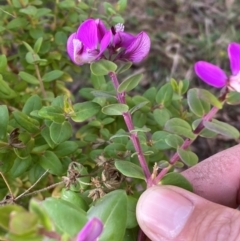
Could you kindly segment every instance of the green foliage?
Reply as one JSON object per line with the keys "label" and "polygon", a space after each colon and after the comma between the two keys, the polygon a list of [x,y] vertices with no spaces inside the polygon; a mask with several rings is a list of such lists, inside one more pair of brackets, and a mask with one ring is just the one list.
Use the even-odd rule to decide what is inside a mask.
{"label": "green foliage", "polygon": [[109,240],[120,241],[122,240],[124,235],[127,223],[127,210],[128,204],[127,197],[126,193],[122,190],[116,190],[104,196],[101,201],[97,202],[94,206],[90,208],[88,212],[88,216],[89,218],[94,217],[98,217],[104,224],[104,230],[99,239],[99,241]]}
{"label": "green foliage", "polygon": [[83,227],[87,220],[86,212],[79,207],[75,207],[77,206],[69,202],[61,199],[52,198],[48,198],[42,204],[44,208],[47,212],[50,217],[53,221],[54,225],[58,228],[60,232],[65,233],[72,236],[76,235],[81,228]]}
{"label": "green foliage", "polygon": [[115,165],[118,170],[124,175],[128,177],[138,178],[141,179],[145,180],[145,178],[142,169],[137,165],[133,163],[126,161],[115,161]]}
{"label": "green foliage", "polygon": [[192,186],[188,180],[182,175],[179,173],[169,173],[165,175],[160,182],[160,184],[165,185],[172,185],[180,187],[190,191],[193,192],[193,190]]}
{"label": "green foliage", "polygon": [[131,76],[124,80],[123,81],[119,86],[117,90],[119,93],[123,92],[127,92],[133,89],[137,86],[138,86],[138,85],[141,80],[143,76],[142,74],[136,74],[132,76]]}
{"label": "green foliage", "polygon": [[117,69],[117,65],[110,61],[106,60],[102,60],[104,59],[101,60],[97,62],[92,63],[90,66],[90,68],[93,74],[99,76],[106,75],[110,72],[112,72],[116,70]]}

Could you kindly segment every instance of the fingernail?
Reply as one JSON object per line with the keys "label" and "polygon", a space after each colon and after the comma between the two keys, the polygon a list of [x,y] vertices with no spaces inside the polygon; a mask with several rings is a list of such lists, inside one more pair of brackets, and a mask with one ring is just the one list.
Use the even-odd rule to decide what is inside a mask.
{"label": "fingernail", "polygon": [[193,204],[190,200],[178,193],[172,190],[165,187],[154,187],[149,189],[141,196],[137,206],[138,212],[138,220],[143,228],[143,232],[146,228],[147,233],[151,232],[152,237],[159,237],[159,239],[164,237],[169,239],[177,237],[184,227],[188,220],[194,208]]}

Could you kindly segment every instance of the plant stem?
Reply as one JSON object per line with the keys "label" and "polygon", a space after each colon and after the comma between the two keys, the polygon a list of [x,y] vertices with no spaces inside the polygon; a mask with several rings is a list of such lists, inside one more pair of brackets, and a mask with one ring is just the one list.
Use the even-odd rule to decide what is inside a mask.
{"label": "plant stem", "polygon": [[34,191],[30,193],[25,194],[24,197],[33,195],[46,191],[51,189],[57,186],[65,183],[65,181],[62,181],[55,183],[45,188],[38,190]]}
{"label": "plant stem", "polygon": [[[211,121],[214,116],[219,110],[220,109],[214,106],[202,119],[196,128],[193,132],[196,136],[197,137],[204,128],[204,122],[207,121]],[[180,148],[185,150],[193,143],[196,138],[195,139],[191,139],[187,138],[183,143]],[[180,158],[180,157],[177,152],[171,157],[171,158],[169,162],[171,166],[172,165],[175,164]],[[165,167],[158,175],[155,180],[156,183],[158,183],[167,172],[166,173]],[[222,105],[225,101],[228,91],[227,87],[223,94],[217,99],[222,102]]]}
{"label": "plant stem", "polygon": [[142,228],[139,228],[137,241],[144,241],[146,237],[146,236],[142,230],[140,229]]}
{"label": "plant stem", "polygon": [[[131,113],[129,111],[123,113],[123,117],[127,127],[130,134],[130,138],[133,144],[138,156],[138,159],[143,171],[146,178],[147,185],[149,186],[153,185],[152,184],[151,174],[149,169],[141,147],[139,139],[137,135],[137,133],[133,133],[132,130],[134,130],[134,125],[133,125]],[[119,85],[119,84],[116,73],[114,72],[110,72],[109,75],[111,79],[116,90],[117,91]],[[118,102],[122,104],[126,104],[125,96],[125,92],[119,93],[117,92],[117,96]]]}
{"label": "plant stem", "polygon": [[13,200],[16,201],[27,194],[30,190],[36,186],[43,177],[47,174],[49,170],[46,170],[38,179],[36,182],[25,191]]}
{"label": "plant stem", "polygon": [[[40,74],[39,68],[37,64],[35,64],[35,70],[37,75],[38,81],[39,79],[39,83],[43,97],[46,98],[47,97],[43,82],[43,81]],[[34,57],[34,54],[33,55]]]}
{"label": "plant stem", "polygon": [[2,177],[8,189],[11,196],[11,198],[15,199],[14,198],[14,196],[9,184],[8,183],[3,173],[1,171],[0,174]]}

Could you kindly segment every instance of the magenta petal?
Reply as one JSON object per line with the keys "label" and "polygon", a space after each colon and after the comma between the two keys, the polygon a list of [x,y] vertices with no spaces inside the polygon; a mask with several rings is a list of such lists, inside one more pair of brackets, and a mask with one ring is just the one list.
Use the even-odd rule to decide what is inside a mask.
{"label": "magenta petal", "polygon": [[104,36],[107,32],[108,31],[104,24],[102,20],[98,19],[95,20],[95,21],[97,25],[98,35],[98,41],[100,42]]}
{"label": "magenta petal", "polygon": [[93,218],[89,220],[83,228],[78,234],[77,239],[77,241],[96,241],[96,240],[100,235],[102,232],[103,228],[103,224],[100,219],[96,218]]}
{"label": "magenta petal", "polygon": [[106,49],[109,45],[111,41],[112,37],[112,33],[110,29],[104,36],[101,41],[100,44],[100,51],[99,55],[101,55]]}
{"label": "magenta petal", "polygon": [[113,41],[113,45],[114,45],[116,49],[121,47],[126,48],[134,41],[135,38],[136,37],[131,34],[124,32],[117,32],[114,36]]}
{"label": "magenta petal", "polygon": [[227,77],[224,71],[220,68],[219,67],[207,62],[203,61],[197,61],[199,62],[195,63],[194,68],[195,72],[199,78],[200,78],[205,82],[211,86],[218,88],[219,88],[223,87],[226,83],[227,79]]}
{"label": "magenta petal", "polygon": [[97,24],[94,19],[89,19],[87,20],[81,24],[77,31],[77,38],[83,43],[84,47],[88,48],[89,49],[96,49],[98,44],[98,39]]}
{"label": "magenta petal", "polygon": [[137,63],[141,61],[146,57],[149,52],[150,48],[150,39],[148,35],[144,32],[141,32],[136,36],[134,40],[126,49],[123,56],[122,57],[135,63]]}
{"label": "magenta petal", "polygon": [[70,35],[67,41],[67,52],[72,61],[74,62],[74,48],[73,41],[76,37],[76,33],[74,33]]}
{"label": "magenta petal", "polygon": [[228,54],[230,61],[231,70],[233,75],[237,75],[239,73],[240,69],[240,44],[236,43],[231,43],[230,45],[229,43],[228,50]]}

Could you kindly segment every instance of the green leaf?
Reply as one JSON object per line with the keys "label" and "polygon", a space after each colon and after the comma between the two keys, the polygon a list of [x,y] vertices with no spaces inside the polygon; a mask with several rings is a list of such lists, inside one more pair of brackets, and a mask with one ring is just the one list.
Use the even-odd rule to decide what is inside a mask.
{"label": "green leaf", "polygon": [[226,123],[219,121],[215,119],[214,118],[211,122],[209,121],[203,121],[203,124],[205,128],[212,131],[230,138],[237,139],[239,138],[239,131],[234,127]]}
{"label": "green leaf", "polygon": [[24,159],[16,158],[14,161],[14,163],[10,171],[10,175],[15,178],[20,176],[29,168],[32,163],[32,159],[31,156],[28,156],[28,157]]}
{"label": "green leaf", "polygon": [[127,0],[119,0],[117,3],[118,10],[120,11],[120,12],[125,10],[127,6]]}
{"label": "green leaf", "polygon": [[0,214],[1,212],[0,219],[0,227],[6,230],[7,231],[9,231],[9,224],[11,216],[14,213],[21,213],[25,211],[23,208],[23,207],[16,205],[6,205],[4,206],[0,206]]}
{"label": "green leaf", "polygon": [[192,166],[198,163],[198,156],[194,153],[192,151],[188,151],[181,148],[179,148],[178,147],[177,152],[183,162],[188,166]]}
{"label": "green leaf", "polygon": [[187,96],[188,104],[192,112],[196,115],[200,117],[204,116],[205,114],[209,112],[210,108],[210,106],[209,102],[205,102],[205,101],[200,99],[199,97],[198,90],[200,89],[194,88],[189,90]]}
{"label": "green leaf", "polygon": [[180,135],[191,139],[194,139],[195,137],[194,133],[193,133],[190,125],[185,121],[181,119],[177,118],[171,118],[165,125],[165,130],[166,130],[173,133],[174,134]]}
{"label": "green leaf", "polygon": [[96,97],[113,98],[116,99],[116,94],[112,92],[108,91],[101,91],[95,90],[90,92]]}
{"label": "green leaf", "polygon": [[125,62],[127,63],[123,63],[117,70],[116,73],[119,74],[120,74],[126,71],[132,66],[132,62]]}
{"label": "green leaf", "polygon": [[40,131],[39,128],[39,122],[37,120],[30,117],[24,113],[19,111],[13,111],[12,113],[14,118],[21,127],[28,131],[32,133],[36,133],[36,132]]}
{"label": "green leaf", "polygon": [[169,133],[164,131],[159,131],[155,132],[152,136],[152,139],[153,145],[156,149],[160,150],[164,150],[172,148],[165,142],[165,141],[168,136],[172,134]]}
{"label": "green leaf", "polygon": [[42,206],[41,203],[42,205],[41,201],[39,201],[36,199],[32,198],[30,201],[29,209],[31,213],[35,213],[38,217],[38,221],[39,221],[41,225],[43,225],[44,228],[49,231],[52,230],[53,226],[51,221],[46,211]]}
{"label": "green leaf", "polygon": [[38,221],[37,217],[34,213],[30,213],[25,211],[26,212],[15,213],[12,215],[9,224],[9,229],[10,233],[18,235],[23,235],[28,233],[32,231],[36,231],[37,229],[37,225]]}
{"label": "green leaf", "polygon": [[78,103],[74,105],[73,106],[75,113],[75,114],[71,116],[72,120],[76,122],[82,122],[97,114],[100,111],[101,107],[100,105],[94,102],[90,102],[90,101],[88,102]]}
{"label": "green leaf", "polygon": [[55,198],[48,198],[42,202],[42,204],[45,209],[55,225],[61,232],[66,233],[73,237],[81,230],[87,221],[86,214],[84,211],[67,201],[61,199]]}
{"label": "green leaf", "polygon": [[157,91],[155,87],[152,87],[148,89],[144,92],[143,97],[147,98],[152,104],[155,104],[155,98]]}
{"label": "green leaf", "polygon": [[82,209],[82,210],[86,211],[88,210],[88,206],[86,202],[79,192],[75,192],[71,190],[67,190],[66,188],[63,188],[61,194],[61,199],[62,199],[71,203],[77,207]]}
{"label": "green leaf", "polygon": [[132,114],[136,111],[140,109],[149,103],[149,101],[144,101],[140,103],[135,106],[128,111]]}
{"label": "green leaf", "polygon": [[55,35],[55,39],[54,39],[56,44],[59,45],[65,45],[67,41],[67,35],[66,33],[62,31],[58,31]]}
{"label": "green leaf", "polygon": [[115,157],[117,158],[119,154],[123,153],[121,154],[124,154],[126,150],[126,149],[125,145],[117,143],[110,143],[112,144],[108,144],[104,149],[104,153],[106,157],[113,157],[111,158]]}
{"label": "green leaf", "polygon": [[54,80],[58,79],[65,73],[62,71],[58,70],[54,70],[52,71],[51,71],[43,75],[42,80],[45,82],[50,82]]}
{"label": "green leaf", "polygon": [[126,92],[127,92],[133,89],[138,85],[141,80],[143,76],[143,74],[136,74],[132,76],[131,76],[126,79],[119,85],[117,90],[119,93]]}
{"label": "green leaf", "polygon": [[128,112],[129,108],[126,104],[113,104],[106,106],[102,108],[102,112],[107,115],[121,115],[126,112]]}
{"label": "green leaf", "polygon": [[166,138],[166,140],[165,140],[168,145],[176,149],[183,144],[184,140],[179,136],[175,134],[170,134],[172,135],[168,135]]}
{"label": "green leaf", "polygon": [[69,139],[72,135],[72,127],[70,123],[66,121],[62,123],[57,123],[53,122],[50,126],[49,131],[50,129],[50,136],[54,143],[59,144]]}
{"label": "green leaf", "polygon": [[76,142],[72,141],[66,141],[62,143],[57,146],[54,150],[54,152],[58,157],[62,157],[67,156],[75,152],[78,148],[78,144]]}
{"label": "green leaf", "polygon": [[145,177],[143,172],[140,166],[137,165],[131,162],[127,161],[115,161],[115,167],[124,175],[128,177],[136,178],[140,179],[145,180]]}
{"label": "green leaf", "polygon": [[38,53],[42,45],[43,39],[43,37],[39,37],[41,38],[38,38],[34,45],[34,52],[37,53]]}
{"label": "green leaf", "polygon": [[39,85],[39,80],[34,76],[30,74],[23,71],[20,71],[18,75],[20,76],[20,78],[30,84],[37,85]]}
{"label": "green leaf", "polygon": [[6,71],[7,67],[7,57],[4,55],[0,55],[0,72]]}
{"label": "green leaf", "polygon": [[161,109],[158,109],[154,110],[153,115],[154,118],[157,123],[162,127],[163,127],[170,118],[171,116],[170,112],[165,108]]}
{"label": "green leaf", "polygon": [[39,160],[39,164],[46,170],[49,170],[49,172],[55,175],[61,175],[63,171],[63,167],[62,164],[58,158],[54,153],[50,151],[46,151],[40,158]]}
{"label": "green leaf", "polygon": [[197,89],[197,94],[198,98],[202,99],[203,100],[207,103],[209,103],[214,106],[220,109],[222,108],[222,104],[213,94],[208,91],[204,89]]}
{"label": "green leaf", "polygon": [[89,211],[88,212],[88,218],[98,217],[104,224],[104,229],[102,233],[98,239],[100,241],[104,241],[108,240],[115,241],[122,241],[123,239],[126,227],[127,217],[127,196],[124,190],[116,190],[107,194],[101,199],[97,202],[95,206],[91,207]]}
{"label": "green leaf", "polygon": [[25,58],[27,62],[27,63],[31,64],[35,64],[39,62],[40,60],[40,59],[39,55],[33,52],[28,52],[25,57]]}
{"label": "green leaf", "polygon": [[38,111],[38,115],[43,118],[46,119],[51,120],[57,123],[63,123],[65,121],[65,117],[64,110],[61,108],[57,106],[47,106],[42,108]]}
{"label": "green leaf", "polygon": [[50,133],[50,131],[48,127],[46,127],[42,129],[41,132],[42,137],[44,138],[47,143],[51,148],[55,148],[56,145],[51,138]]}
{"label": "green leaf", "polygon": [[33,6],[29,5],[31,6],[28,6],[25,8],[20,9],[19,12],[23,13],[27,15],[33,16],[36,15],[37,11],[37,8]]}
{"label": "green leaf", "polygon": [[191,184],[184,176],[179,173],[173,172],[166,174],[161,180],[159,183],[159,184],[166,185],[171,185],[183,188],[191,192],[193,192],[193,188]]}
{"label": "green leaf", "polygon": [[182,95],[186,93],[189,87],[190,81],[185,79],[184,80],[180,80],[179,83],[179,94]]}
{"label": "green leaf", "polygon": [[30,182],[33,183],[34,183],[42,176],[45,171],[38,163],[34,165],[33,165],[31,169],[29,171],[28,177]]}
{"label": "green leaf", "polygon": [[136,95],[132,97],[132,101],[133,101],[135,105],[141,104],[142,103],[148,101],[148,103],[146,105],[142,106],[141,107],[141,112],[145,113],[149,113],[151,110],[151,104],[148,99],[144,97],[139,95]]}
{"label": "green leaf", "polygon": [[157,103],[162,105],[166,107],[171,104],[172,99],[173,95],[173,91],[172,87],[170,83],[166,83],[168,84],[163,85],[157,93],[156,98],[155,96],[156,100]]}
{"label": "green leaf", "polygon": [[9,86],[7,82],[2,79],[2,75],[0,75],[0,87],[1,85],[0,92],[0,100],[1,98],[6,99],[11,99],[16,97],[16,95],[15,91],[12,90]]}
{"label": "green leaf", "polygon": [[30,115],[30,114],[32,111],[41,109],[42,105],[42,101],[40,97],[38,95],[34,95],[32,96],[25,102],[22,112],[28,115]]}
{"label": "green leaf", "polygon": [[8,27],[6,28],[10,30],[14,29],[26,27],[28,24],[28,22],[26,18],[22,18],[18,17],[16,18],[15,18],[8,23],[6,27]]}
{"label": "green leaf", "polygon": [[130,133],[143,132],[150,132],[151,130],[151,129],[144,126],[145,127],[139,128],[134,128],[134,129],[130,131]]}
{"label": "green leaf", "polygon": [[7,128],[9,120],[9,114],[8,109],[6,105],[0,105],[0,121],[1,119],[0,124],[0,139],[2,140],[6,138],[7,132]]}
{"label": "green leaf", "polygon": [[102,59],[102,60],[95,62],[90,65],[91,72],[95,75],[99,76],[100,75],[106,75],[110,73],[108,72],[113,72],[117,69],[117,65],[114,63],[110,61]]}
{"label": "green leaf", "polygon": [[131,196],[127,196],[127,223],[126,228],[129,229],[136,227],[138,225],[136,217],[136,211],[137,199]]}
{"label": "green leaf", "polygon": [[107,86],[106,81],[104,76],[97,76],[93,74],[91,74],[91,81],[94,89],[97,90],[105,90],[106,86]]}
{"label": "green leaf", "polygon": [[240,93],[236,91],[231,91],[227,94],[226,99],[227,103],[231,105],[238,105],[240,102]]}

